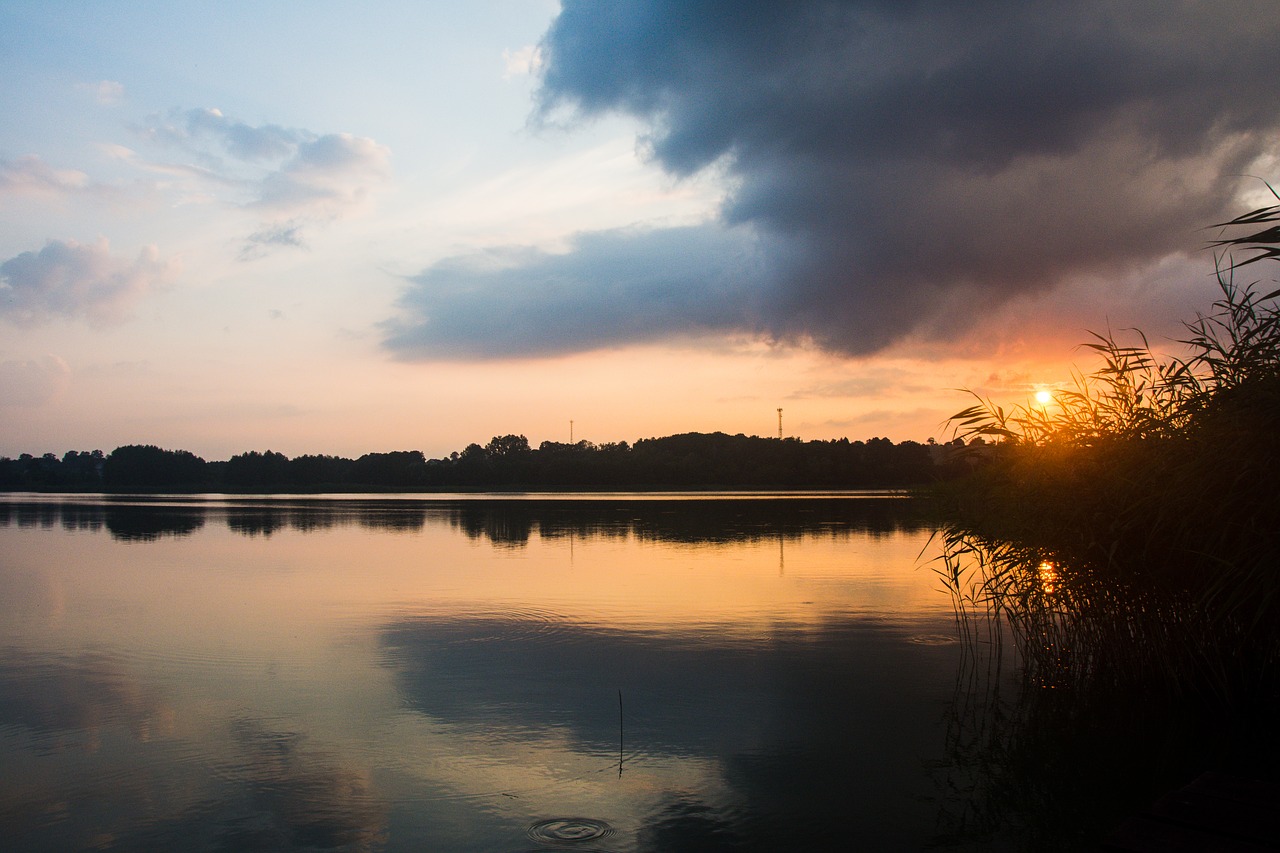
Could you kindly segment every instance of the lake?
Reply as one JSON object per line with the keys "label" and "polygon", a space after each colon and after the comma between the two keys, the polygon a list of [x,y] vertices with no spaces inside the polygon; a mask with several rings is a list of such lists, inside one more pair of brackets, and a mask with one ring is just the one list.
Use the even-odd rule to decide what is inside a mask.
{"label": "lake", "polygon": [[944,835],[958,808],[954,780],[943,770],[954,757],[956,690],[962,659],[950,600],[921,554],[933,530],[910,499],[860,495],[556,495],[520,496],[123,497],[0,495],[0,834],[6,848],[26,850],[228,850],[667,851],[826,849],[919,850]]}

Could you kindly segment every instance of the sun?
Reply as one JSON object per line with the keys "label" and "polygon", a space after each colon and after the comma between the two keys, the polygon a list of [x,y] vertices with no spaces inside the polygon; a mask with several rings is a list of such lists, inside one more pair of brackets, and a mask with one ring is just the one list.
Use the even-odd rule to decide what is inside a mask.
{"label": "sun", "polygon": [[1037,403],[1041,405],[1046,405],[1053,400],[1053,394],[1047,390],[1040,390],[1034,393],[1034,397]]}

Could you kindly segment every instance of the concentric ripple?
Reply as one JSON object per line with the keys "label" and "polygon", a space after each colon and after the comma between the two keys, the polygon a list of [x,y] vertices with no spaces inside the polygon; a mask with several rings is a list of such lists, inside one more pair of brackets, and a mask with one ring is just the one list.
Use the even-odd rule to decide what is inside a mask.
{"label": "concentric ripple", "polygon": [[918,635],[908,638],[908,641],[914,644],[919,645],[939,646],[953,644],[959,641],[957,637],[948,635],[932,634]]}
{"label": "concentric ripple", "polygon": [[601,840],[613,834],[615,830],[605,821],[580,817],[552,818],[536,822],[529,827],[528,834],[534,840],[542,843],[551,844],[576,843]]}

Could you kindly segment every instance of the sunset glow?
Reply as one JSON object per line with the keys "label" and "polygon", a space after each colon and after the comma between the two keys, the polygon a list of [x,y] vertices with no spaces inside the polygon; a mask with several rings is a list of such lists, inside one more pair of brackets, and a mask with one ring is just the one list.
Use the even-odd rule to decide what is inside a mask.
{"label": "sunset glow", "polygon": [[[219,460],[249,449],[349,455],[410,447],[438,457],[501,433],[563,442],[574,419],[577,438],[603,443],[690,431],[773,435],[777,407],[785,408],[789,437],[941,441],[967,390],[1016,405],[1043,375],[1065,375],[1088,331],[1116,323],[1170,336],[1213,296],[1202,227],[1240,212],[1275,169],[1279,120],[1272,102],[1274,46],[1253,22],[1204,3],[1151,13],[1141,4],[1116,6],[1103,29],[1086,11],[1018,4],[990,18],[946,5],[912,16],[854,2],[824,18],[805,4],[763,5],[727,31],[715,12],[660,0],[488,2],[311,6],[302,22],[292,4],[269,2],[238,10],[203,4],[81,6],[68,13],[36,3],[7,3],[0,12],[5,42],[0,125],[0,456],[152,443]],[[988,87],[1001,79],[1036,80],[1034,98]],[[1080,60],[1039,66],[1070,44]],[[1135,88],[1095,87],[1120,72]],[[1178,68],[1142,68],[1155,55]],[[929,103],[917,113],[885,104]]]}

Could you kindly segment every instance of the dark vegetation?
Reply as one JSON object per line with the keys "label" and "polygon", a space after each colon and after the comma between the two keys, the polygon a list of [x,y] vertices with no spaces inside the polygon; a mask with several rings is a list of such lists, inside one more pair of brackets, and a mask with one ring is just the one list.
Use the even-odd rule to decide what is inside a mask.
{"label": "dark vegetation", "polygon": [[905,488],[927,484],[967,469],[954,446],[932,446],[909,441],[896,444],[887,439],[814,441],[693,433],[609,444],[544,442],[534,450],[523,435],[496,436],[484,446],[474,443],[446,458],[428,459],[419,451],[368,453],[356,459],[308,454],[290,459],[281,453],[252,451],[210,463],[186,451],[139,445],[121,446],[105,456],[99,451],[0,459],[0,489],[12,490],[141,492],[152,491],[291,492],[575,488]]}
{"label": "dark vegetation", "polygon": [[[969,684],[956,729],[956,770],[968,766],[972,811],[957,817],[957,835],[969,840],[1010,823],[1023,825],[1030,849],[1078,849],[1095,832],[1209,769],[1274,780],[1280,773],[1280,736],[1273,725],[1280,703],[1280,318],[1279,291],[1236,280],[1280,255],[1279,204],[1224,223],[1217,268],[1221,297],[1207,313],[1187,323],[1176,355],[1159,355],[1136,330],[1127,344],[1108,333],[1088,344],[1102,364],[1046,405],[1028,404],[1008,411],[982,398],[953,418],[960,435],[993,438],[992,462],[944,491],[954,513],[937,566],[953,594],[972,658]],[[1010,657],[1017,667],[1016,697],[1001,696],[991,667]]]}
{"label": "dark vegetation", "polygon": [[726,500],[698,495],[624,497],[612,495],[527,499],[498,496],[465,499],[416,495],[378,499],[296,496],[265,499],[250,494],[212,503],[201,500],[153,501],[147,496],[115,496],[109,500],[75,495],[27,500],[0,501],[0,527],[40,528],[107,533],[119,541],[151,541],[194,534],[209,525],[221,524],[240,535],[269,537],[282,530],[305,532],[355,526],[378,531],[406,532],[422,530],[428,523],[448,525],[471,539],[519,549],[535,539],[631,539],[692,544],[797,540],[819,532],[824,536],[883,535],[932,529],[934,522],[923,502],[882,495],[855,500],[823,495],[752,500]]}

